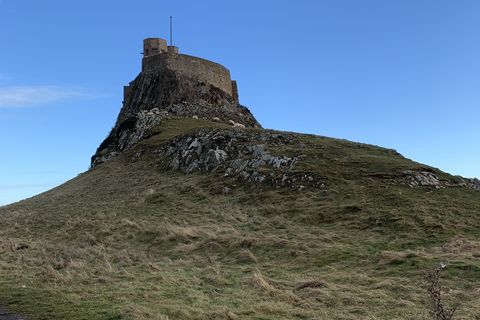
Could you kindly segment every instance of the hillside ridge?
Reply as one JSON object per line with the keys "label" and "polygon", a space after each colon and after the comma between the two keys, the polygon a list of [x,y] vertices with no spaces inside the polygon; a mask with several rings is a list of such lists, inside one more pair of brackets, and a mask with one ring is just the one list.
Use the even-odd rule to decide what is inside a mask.
{"label": "hillside ridge", "polygon": [[[174,59],[179,50],[156,37],[145,40],[142,72],[125,89],[124,102],[114,127],[92,157],[90,169],[61,185],[37,196],[0,208],[0,305],[31,320],[159,320],[182,319],[210,320],[283,319],[383,320],[432,319],[432,305],[425,288],[425,272],[442,265],[443,298],[450,306],[459,304],[458,319],[477,319],[480,314],[480,181],[451,175],[436,168],[407,159],[396,151],[377,146],[315,135],[263,129],[248,109],[240,104],[236,85],[224,67],[188,58]],[[185,68],[187,62],[201,63],[194,68]]]}

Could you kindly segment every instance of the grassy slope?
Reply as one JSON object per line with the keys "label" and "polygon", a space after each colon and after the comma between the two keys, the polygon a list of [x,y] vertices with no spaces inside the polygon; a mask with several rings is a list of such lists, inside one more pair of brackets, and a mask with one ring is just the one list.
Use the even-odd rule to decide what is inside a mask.
{"label": "grassy slope", "polygon": [[[402,170],[423,167],[389,150],[328,138],[298,135],[305,148],[290,147],[279,150],[272,146],[266,148],[273,153],[307,155],[294,170],[313,172],[325,178],[326,189],[299,192],[252,185],[225,179],[216,174],[190,175],[166,171],[148,154],[133,163],[127,155],[81,175],[61,186],[38,196],[0,209],[0,303],[13,310],[29,314],[33,319],[418,319],[427,318],[426,297],[422,283],[423,272],[441,261],[449,261],[444,281],[445,287],[451,288],[446,298],[462,302],[458,316],[468,319],[480,314],[480,240],[480,193],[462,188],[435,189],[406,187],[392,182]],[[151,146],[161,144],[183,131],[218,124],[187,121],[170,121],[143,144]],[[220,192],[225,185],[234,191],[228,195]],[[443,179],[451,179],[447,174],[438,173]]]}

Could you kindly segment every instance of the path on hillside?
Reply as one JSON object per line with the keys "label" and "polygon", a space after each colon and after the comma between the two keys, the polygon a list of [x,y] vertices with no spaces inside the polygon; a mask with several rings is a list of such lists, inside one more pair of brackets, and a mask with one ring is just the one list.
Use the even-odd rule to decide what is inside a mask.
{"label": "path on hillside", "polygon": [[0,320],[26,320],[26,318],[10,314],[5,310],[1,308],[0,309]]}

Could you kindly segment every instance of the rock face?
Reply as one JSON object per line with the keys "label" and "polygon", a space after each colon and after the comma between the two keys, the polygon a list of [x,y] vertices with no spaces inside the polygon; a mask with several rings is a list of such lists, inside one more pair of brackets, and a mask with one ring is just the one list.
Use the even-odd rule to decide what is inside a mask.
{"label": "rock face", "polygon": [[476,190],[480,190],[480,180],[478,179],[466,179],[467,183],[469,184],[471,188]]}
{"label": "rock face", "polygon": [[321,188],[326,187],[321,178],[310,174],[295,172],[294,168],[296,163],[302,159],[302,155],[295,156],[277,155],[271,153],[267,150],[266,145],[280,146],[285,145],[297,145],[298,141],[294,134],[280,133],[271,132],[266,130],[258,131],[250,131],[231,129],[209,129],[205,128],[191,134],[178,137],[174,139],[154,152],[159,157],[163,159],[169,159],[167,164],[169,168],[187,173],[202,172],[213,172],[222,173],[224,177],[235,178],[254,183],[265,183],[277,188],[284,187],[300,190],[306,187]]}
{"label": "rock face", "polygon": [[99,147],[91,160],[91,166],[93,167],[108,160],[123,150],[132,146],[144,137],[147,131],[165,119],[183,117],[190,118],[194,117],[224,122],[232,121],[242,127],[259,128],[261,127],[249,110],[237,102],[236,98],[231,96],[214,86],[193,77],[188,77],[168,70],[158,73],[141,74],[129,85],[129,92],[114,127],[108,136]]}
{"label": "rock face", "polygon": [[441,182],[437,176],[433,173],[426,171],[415,172],[413,171],[407,171],[405,172],[406,178],[406,183],[411,187],[424,186],[428,186],[432,187],[439,188],[443,186]]}
{"label": "rock face", "polygon": [[455,187],[464,187],[476,190],[480,190],[480,180],[467,178],[459,177],[454,181],[442,181],[435,173],[427,171],[405,171],[404,174],[405,176],[404,181],[408,186],[412,187],[432,187],[436,188]]}
{"label": "rock face", "polygon": [[460,178],[459,186],[465,187],[476,190],[480,190],[480,180],[475,178]]}

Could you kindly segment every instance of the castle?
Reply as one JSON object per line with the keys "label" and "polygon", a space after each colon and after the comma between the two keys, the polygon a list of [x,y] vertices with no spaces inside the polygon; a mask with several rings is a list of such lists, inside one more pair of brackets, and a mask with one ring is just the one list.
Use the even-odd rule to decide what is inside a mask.
{"label": "castle", "polygon": [[[142,74],[160,74],[166,71],[172,71],[182,76],[195,79],[199,81],[207,83],[221,90],[232,98],[238,104],[238,91],[236,81],[231,80],[230,71],[220,64],[200,58],[179,53],[178,47],[174,46],[168,46],[166,39],[156,38],[146,38],[143,42]],[[127,101],[132,91],[131,85],[124,87],[124,101]]]}
{"label": "castle", "polygon": [[122,151],[134,145],[148,135],[151,129],[169,119],[187,118],[209,120],[243,128],[261,128],[261,126],[247,107],[243,106],[239,103],[237,84],[231,78],[229,70],[220,64],[200,58],[179,53],[178,47],[168,46],[166,40],[158,38],[148,38],[143,41],[143,55],[141,71],[129,85],[124,87],[123,104],[114,126],[108,136],[100,145],[92,157],[91,166],[94,167],[117,155]]}

